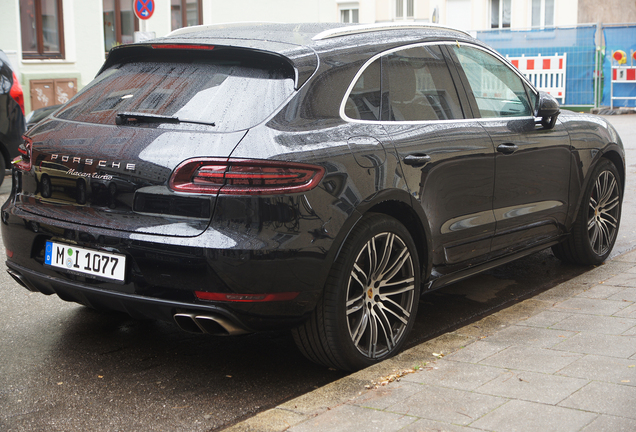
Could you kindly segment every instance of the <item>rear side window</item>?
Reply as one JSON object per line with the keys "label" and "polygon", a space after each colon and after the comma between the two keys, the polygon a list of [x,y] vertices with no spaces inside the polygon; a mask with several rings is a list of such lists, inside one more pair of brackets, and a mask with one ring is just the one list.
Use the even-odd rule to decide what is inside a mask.
{"label": "rear side window", "polygon": [[357,80],[350,93],[345,105],[345,112],[346,116],[352,119],[367,120],[380,120],[381,98],[381,59],[377,59],[366,68]]}
{"label": "rear side window", "polygon": [[252,127],[269,117],[294,91],[294,72],[291,66],[278,58],[263,56],[255,58],[222,50],[218,53],[192,54],[177,53],[172,50],[164,50],[161,57],[154,55],[115,65],[102,73],[77,96],[57,117],[74,121],[105,124],[114,124],[118,113],[141,113],[146,115],[176,117],[180,120],[214,125],[213,130],[223,132],[240,130]]}
{"label": "rear side window", "polygon": [[446,63],[439,47],[430,45],[405,49],[387,54],[376,60],[365,69],[353,86],[345,105],[345,115],[351,119],[366,120],[401,121],[418,121],[460,119],[463,115],[457,92]]}

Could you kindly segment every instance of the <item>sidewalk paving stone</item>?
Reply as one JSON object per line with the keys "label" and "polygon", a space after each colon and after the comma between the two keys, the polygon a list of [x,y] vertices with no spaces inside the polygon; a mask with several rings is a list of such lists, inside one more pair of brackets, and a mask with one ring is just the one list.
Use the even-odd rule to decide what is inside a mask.
{"label": "sidewalk paving stone", "polygon": [[473,423],[470,426],[490,431],[499,432],[576,432],[593,421],[598,416],[592,413],[548,405],[516,400],[513,400]]}
{"label": "sidewalk paving stone", "polygon": [[587,379],[582,379],[523,371],[511,371],[476,389],[477,393],[489,394],[489,395],[555,405],[569,396],[589,383]]}
{"label": "sidewalk paving stone", "polygon": [[636,318],[636,304],[632,304],[614,314],[614,316],[621,317]]}
{"label": "sidewalk paving stone", "polygon": [[636,326],[636,319],[631,319],[623,317],[603,316],[591,316],[583,314],[575,314],[551,326],[551,328],[576,332],[586,332],[610,335],[619,335]]}
{"label": "sidewalk paving stone", "polygon": [[591,355],[587,355],[582,358],[565,367],[558,372],[559,375],[581,378],[590,380],[611,382],[613,383],[636,386],[636,362],[630,359],[610,358],[606,356]]}
{"label": "sidewalk paving stone", "polygon": [[629,336],[603,335],[594,333],[580,333],[568,339],[553,347],[553,349],[557,350],[588,354],[593,354],[612,357],[628,358],[636,354],[636,338]]}
{"label": "sidewalk paving stone", "polygon": [[626,302],[611,300],[597,299],[593,299],[578,297],[573,297],[562,302],[554,306],[554,310],[564,312],[595,315],[601,315],[610,316],[629,306]]}
{"label": "sidewalk paving stone", "polygon": [[636,288],[624,288],[623,290],[609,297],[608,296],[608,300],[613,300],[627,302],[636,302]]}
{"label": "sidewalk paving stone", "polygon": [[572,332],[557,330],[520,326],[511,326],[500,331],[493,335],[486,338],[487,342],[511,346],[518,344],[547,348],[555,345],[562,341],[575,335],[576,333]]}
{"label": "sidewalk paving stone", "polygon": [[421,384],[405,382],[403,378],[400,382],[396,382],[389,385],[380,387],[372,391],[365,392],[350,403],[364,407],[383,410],[404,400],[422,390]]}
{"label": "sidewalk paving stone", "polygon": [[513,346],[481,361],[481,364],[511,369],[536,372],[545,373],[554,373],[569,365],[584,356],[579,354],[532,347]]}
{"label": "sidewalk paving stone", "polygon": [[436,362],[430,363],[419,372],[405,376],[402,380],[410,382],[447,387],[459,390],[473,390],[507,372],[505,369],[476,364],[441,360]]}
{"label": "sidewalk paving stone", "polygon": [[310,420],[290,428],[288,432],[313,432],[318,431],[341,432],[349,432],[360,429],[360,427],[363,423],[365,431],[389,432],[401,430],[405,426],[417,420],[416,418],[388,412],[361,408],[353,405],[345,404],[334,408],[325,413]]}
{"label": "sidewalk paving stone", "polygon": [[615,294],[624,290],[624,287],[607,285],[608,284],[599,284],[577,295],[577,297],[596,298],[602,299],[606,299],[611,296]]}
{"label": "sidewalk paving stone", "polygon": [[457,351],[446,356],[445,359],[453,361],[458,361],[470,363],[477,363],[509,347],[509,345],[493,343],[489,341],[481,340],[473,343]]}
{"label": "sidewalk paving stone", "polygon": [[636,287],[636,273],[632,273],[626,271],[609,279],[603,282],[606,284],[614,286],[631,287]]}
{"label": "sidewalk paving stone", "polygon": [[592,382],[557,405],[563,407],[567,407],[592,412],[636,419],[636,387],[600,382]]}
{"label": "sidewalk paving stone", "polygon": [[485,432],[481,429],[476,429],[466,426],[460,426],[447,423],[443,423],[424,419],[420,419],[414,423],[400,430],[400,432]]}
{"label": "sidewalk paving stone", "polygon": [[535,327],[546,328],[550,327],[559,322],[573,315],[573,314],[565,312],[551,310],[547,310],[542,312],[527,319],[519,322],[517,325]]}
{"label": "sidewalk paving stone", "polygon": [[461,425],[467,425],[508,401],[503,398],[441,387],[422,385],[422,391],[386,409],[391,412],[405,414],[422,418]]}
{"label": "sidewalk paving stone", "polygon": [[636,431],[636,420],[626,418],[601,415],[595,419],[592,423],[584,428],[581,432],[627,432]]}

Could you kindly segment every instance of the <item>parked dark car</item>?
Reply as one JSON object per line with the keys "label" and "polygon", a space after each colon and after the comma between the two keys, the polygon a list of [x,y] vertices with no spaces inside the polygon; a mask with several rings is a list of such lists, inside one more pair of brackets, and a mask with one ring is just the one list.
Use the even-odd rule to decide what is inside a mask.
{"label": "parked dark car", "polygon": [[56,104],[58,105],[53,105],[41,108],[30,112],[25,118],[27,130],[31,129],[31,128],[54,112],[62,106],[61,104]]}
{"label": "parked dark car", "polygon": [[22,137],[26,129],[24,113],[24,97],[22,88],[18,78],[10,63],[6,54],[0,49],[0,185],[4,180],[5,174],[5,170],[11,167],[11,161],[19,155],[18,147],[22,142]]}
{"label": "parked dark car", "polygon": [[9,272],[23,287],[98,309],[124,311],[135,317],[174,321],[187,331],[220,335],[237,335],[262,330],[290,328],[302,353],[317,363],[352,371],[398,353],[414,322],[421,294],[550,246],[559,259],[584,265],[599,264],[609,256],[618,232],[625,175],[624,151],[618,133],[600,117],[562,112],[553,97],[540,93],[500,55],[463,32],[429,25],[252,24],[186,28],[158,40],[114,48],[95,80],[59,111],[27,132],[26,153],[14,171],[12,195],[2,208],[2,230]]}

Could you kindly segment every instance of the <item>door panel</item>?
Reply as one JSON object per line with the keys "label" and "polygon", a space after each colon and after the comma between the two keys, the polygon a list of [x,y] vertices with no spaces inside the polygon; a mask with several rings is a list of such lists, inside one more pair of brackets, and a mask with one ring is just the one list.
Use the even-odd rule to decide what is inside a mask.
{"label": "door panel", "polygon": [[492,209],[492,195],[494,184],[494,149],[488,135],[476,120],[467,120],[463,104],[442,51],[439,46],[427,45],[394,52],[382,58],[382,82],[384,93],[381,99],[387,107],[382,106],[384,125],[402,161],[405,179],[411,193],[427,216],[432,236],[433,252],[433,265],[437,266],[467,262],[478,262],[486,259],[490,250],[490,243],[496,225]]}
{"label": "door panel", "polygon": [[[509,120],[482,120],[481,124],[488,132],[496,149],[495,164],[496,170],[494,200],[494,212],[497,224],[492,250],[494,255],[510,252],[560,234],[567,215],[570,166],[570,148],[569,137],[564,127],[558,122],[554,129],[548,130],[534,124],[534,117]],[[517,148],[512,154],[500,151],[501,147],[512,144]]]}
{"label": "door panel", "polygon": [[[484,261],[490,250],[490,244],[495,228],[495,220],[492,208],[492,195],[494,183],[494,150],[488,135],[477,121],[465,120],[457,122],[439,122],[423,125],[405,125],[386,123],[385,127],[390,135],[402,161],[405,180],[417,205],[421,205],[428,219],[432,236],[433,252],[433,265],[455,264],[466,261],[473,263]],[[407,165],[404,160],[409,155],[428,155],[431,161],[422,166]]]}
{"label": "door panel", "polygon": [[465,45],[451,47],[451,55],[457,61],[459,75],[469,93],[473,113],[480,117],[479,122],[491,138],[495,151],[495,179],[493,205],[494,215],[497,222],[491,250],[494,257],[528,247],[532,244],[556,237],[561,233],[567,215],[570,165],[570,143],[568,133],[559,122],[552,130],[536,124],[533,114],[536,93],[510,66],[484,49]]}

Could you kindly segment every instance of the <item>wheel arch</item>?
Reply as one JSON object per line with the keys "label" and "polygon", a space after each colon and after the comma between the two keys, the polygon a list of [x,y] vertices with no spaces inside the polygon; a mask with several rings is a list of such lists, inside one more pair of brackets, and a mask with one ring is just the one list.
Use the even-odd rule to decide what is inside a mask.
{"label": "wheel arch", "polygon": [[611,149],[602,154],[602,158],[608,159],[613,163],[617,170],[620,176],[622,192],[624,193],[625,187],[626,174],[625,169],[625,163],[624,158],[620,155],[618,151],[614,149]]}
{"label": "wheel arch", "polygon": [[390,190],[379,193],[375,196],[362,202],[358,207],[356,212],[350,219],[356,219],[348,227],[345,234],[338,243],[340,246],[332,262],[336,261],[341,252],[342,246],[347,240],[354,228],[366,213],[378,213],[393,217],[406,227],[415,243],[417,248],[421,274],[421,283],[427,282],[430,276],[432,268],[432,257],[431,250],[432,246],[430,229],[424,211],[414,205],[412,198],[405,190]]}

